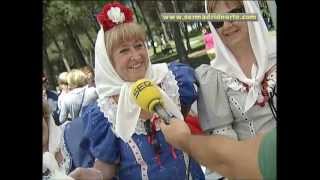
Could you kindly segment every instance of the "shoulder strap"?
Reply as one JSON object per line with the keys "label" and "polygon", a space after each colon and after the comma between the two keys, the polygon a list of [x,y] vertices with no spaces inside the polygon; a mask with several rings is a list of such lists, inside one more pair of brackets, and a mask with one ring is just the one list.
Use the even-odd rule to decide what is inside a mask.
{"label": "shoulder strap", "polygon": [[82,97],[81,104],[79,110],[78,116],[80,116],[82,109],[82,107],[83,103],[86,90],[86,88],[84,88],[83,96]]}

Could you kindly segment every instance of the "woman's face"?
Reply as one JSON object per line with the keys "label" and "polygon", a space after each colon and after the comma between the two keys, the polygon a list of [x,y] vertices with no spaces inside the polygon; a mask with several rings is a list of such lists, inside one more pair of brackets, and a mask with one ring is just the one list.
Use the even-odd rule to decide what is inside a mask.
{"label": "woman's face", "polygon": [[113,48],[111,58],[112,56],[112,63],[115,70],[121,78],[125,81],[133,82],[140,79],[145,77],[145,75],[148,65],[148,56],[147,49],[144,44],[142,40],[133,39],[125,42],[121,43]]}
{"label": "woman's face", "polygon": [[[232,48],[237,46],[243,42],[249,40],[249,36],[247,23],[244,21],[224,21],[223,26],[217,29],[216,27],[216,29],[220,37],[223,42],[227,47]],[[216,4],[211,11],[211,13],[227,13],[240,7],[243,7],[242,3],[238,1],[216,1]]]}
{"label": "woman's face", "polygon": [[91,82],[92,82],[94,78],[93,73],[89,72],[87,74],[88,81]]}
{"label": "woman's face", "polygon": [[202,33],[205,34],[206,34],[206,29],[202,29]]}
{"label": "woman's face", "polygon": [[68,85],[63,83],[62,83],[58,85],[60,86],[59,87],[61,91],[66,91],[64,92],[68,91]]}

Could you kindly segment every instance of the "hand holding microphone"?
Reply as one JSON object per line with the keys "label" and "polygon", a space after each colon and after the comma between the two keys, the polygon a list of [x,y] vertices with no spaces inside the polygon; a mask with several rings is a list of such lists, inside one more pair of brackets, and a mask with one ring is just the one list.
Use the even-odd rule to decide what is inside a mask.
{"label": "hand holding microphone", "polygon": [[150,112],[156,112],[164,121],[160,123],[160,127],[164,135],[166,140],[171,144],[175,146],[176,148],[181,149],[188,145],[186,139],[191,133],[189,128],[187,124],[182,120],[177,119],[173,114],[168,113],[164,107],[164,103],[159,89],[152,81],[146,79],[137,80],[133,85],[131,89],[131,94],[136,103],[144,110]]}
{"label": "hand holding microphone", "polygon": [[173,119],[174,120],[170,121],[170,125],[166,125],[162,122],[160,122],[160,127],[167,142],[168,142],[176,148],[182,150],[186,148],[187,145],[188,147],[188,139],[191,134],[191,132],[189,126],[184,121],[173,118]]}
{"label": "hand holding microphone", "polygon": [[155,112],[159,115],[161,119],[163,119],[166,124],[169,124],[170,119],[171,119],[175,116],[167,112],[165,108],[164,109],[163,101],[161,95],[161,94],[158,88],[152,81],[145,79],[140,79],[133,84],[131,88],[131,95],[137,104],[144,110],[150,112]]}

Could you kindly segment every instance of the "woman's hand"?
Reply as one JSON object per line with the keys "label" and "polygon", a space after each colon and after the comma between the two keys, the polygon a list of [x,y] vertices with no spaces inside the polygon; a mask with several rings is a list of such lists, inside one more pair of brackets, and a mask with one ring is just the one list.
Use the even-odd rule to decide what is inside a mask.
{"label": "woman's hand", "polygon": [[94,180],[103,180],[103,176],[102,172],[94,168],[86,168],[78,167],[68,175],[76,180],[83,180],[87,179]]}

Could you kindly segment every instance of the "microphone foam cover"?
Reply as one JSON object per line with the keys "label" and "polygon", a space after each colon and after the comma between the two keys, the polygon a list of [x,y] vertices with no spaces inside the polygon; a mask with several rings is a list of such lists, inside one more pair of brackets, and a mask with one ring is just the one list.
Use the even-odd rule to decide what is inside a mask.
{"label": "microphone foam cover", "polygon": [[145,79],[141,79],[137,81],[131,86],[131,95],[135,101],[143,110],[151,112],[154,112],[154,106],[159,103],[162,104],[161,96],[160,92],[158,88],[151,80]]}

